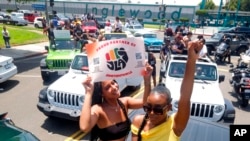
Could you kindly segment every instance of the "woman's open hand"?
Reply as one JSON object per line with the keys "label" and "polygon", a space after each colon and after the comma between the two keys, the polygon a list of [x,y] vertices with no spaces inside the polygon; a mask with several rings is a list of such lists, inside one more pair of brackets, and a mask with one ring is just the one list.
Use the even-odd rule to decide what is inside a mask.
{"label": "woman's open hand", "polygon": [[92,81],[92,77],[91,76],[87,76],[82,83],[85,89],[86,93],[87,94],[91,94],[92,95],[93,94],[94,86],[94,85]]}

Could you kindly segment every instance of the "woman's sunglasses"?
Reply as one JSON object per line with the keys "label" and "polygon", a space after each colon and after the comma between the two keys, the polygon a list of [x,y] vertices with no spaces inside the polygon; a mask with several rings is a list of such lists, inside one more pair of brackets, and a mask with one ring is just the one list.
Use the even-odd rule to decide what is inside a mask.
{"label": "woman's sunglasses", "polygon": [[148,105],[144,105],[143,108],[145,112],[150,113],[152,111],[155,113],[153,114],[159,115],[163,115],[165,107],[166,109],[168,105],[166,105],[162,107],[153,107]]}

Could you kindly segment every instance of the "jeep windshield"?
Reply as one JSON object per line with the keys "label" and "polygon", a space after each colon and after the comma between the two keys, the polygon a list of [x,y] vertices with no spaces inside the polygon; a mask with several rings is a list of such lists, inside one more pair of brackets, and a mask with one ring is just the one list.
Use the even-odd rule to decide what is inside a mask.
{"label": "jeep windshield", "polygon": [[211,38],[214,39],[220,40],[223,36],[224,35],[220,33],[216,33],[212,35]]}
{"label": "jeep windshield", "polygon": [[[75,48],[75,44],[74,40],[56,40],[55,43],[55,48],[58,50],[71,50]],[[80,48],[80,44],[79,46],[76,47],[79,48]]]}
{"label": "jeep windshield", "polygon": [[87,21],[89,22],[85,22],[84,21],[83,26],[96,26],[95,22],[93,21]]}
{"label": "jeep windshield", "polygon": [[[217,70],[215,66],[206,64],[196,64],[196,66],[195,79],[205,81],[203,80],[213,81],[217,81],[217,76],[218,78],[217,71]],[[172,62],[169,69],[168,74],[170,77],[183,78],[185,70],[185,63],[176,62]]]}
{"label": "jeep windshield", "polygon": [[114,34],[104,34],[105,39],[108,40],[116,39],[127,38],[127,35],[123,33],[123,34],[116,33]]}
{"label": "jeep windshield", "polygon": [[145,34],[144,33],[143,38],[157,38],[156,34]]}
{"label": "jeep windshield", "polygon": [[76,56],[75,57],[72,63],[71,68],[75,70],[88,71],[89,70],[88,65],[88,60],[87,56],[78,55]]}

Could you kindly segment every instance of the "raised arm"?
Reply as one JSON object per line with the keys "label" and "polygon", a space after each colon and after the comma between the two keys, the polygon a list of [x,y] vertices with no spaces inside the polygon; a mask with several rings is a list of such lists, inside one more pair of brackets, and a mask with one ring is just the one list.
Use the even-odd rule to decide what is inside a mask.
{"label": "raised arm", "polygon": [[201,49],[202,47],[201,43],[197,41],[198,42],[189,42],[188,45],[188,58],[185,71],[183,80],[181,85],[180,94],[180,98],[178,106],[178,110],[174,118],[174,122],[173,129],[176,135],[179,136],[181,135],[185,128],[188,122],[190,114],[190,100],[192,93],[194,81],[194,76],[195,70],[196,60],[198,57],[198,53]]}
{"label": "raised arm", "polygon": [[97,122],[99,114],[96,112],[97,108],[95,105],[91,107],[93,91],[94,88],[91,77],[88,76],[83,82],[83,86],[84,86],[86,92],[85,94],[84,105],[83,103],[80,119],[80,124],[79,122],[80,128],[84,133],[85,133],[89,132],[94,126]]}
{"label": "raised arm", "polygon": [[143,74],[144,82],[144,91],[143,98],[141,99],[137,99],[129,97],[128,100],[128,108],[135,109],[142,108],[143,104],[146,102],[147,98],[150,93],[151,89],[151,76],[153,69],[153,67],[149,65],[148,61],[145,66],[145,69],[143,73],[145,74]]}

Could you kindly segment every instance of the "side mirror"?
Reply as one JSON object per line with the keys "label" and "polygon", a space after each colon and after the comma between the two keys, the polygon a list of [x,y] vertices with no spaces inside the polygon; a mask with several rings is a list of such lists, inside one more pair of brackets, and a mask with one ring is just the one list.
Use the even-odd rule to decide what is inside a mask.
{"label": "side mirror", "polygon": [[219,75],[219,83],[224,81],[225,79],[225,75]]}
{"label": "side mirror", "polygon": [[229,67],[232,68],[235,66],[232,64],[230,64]]}

